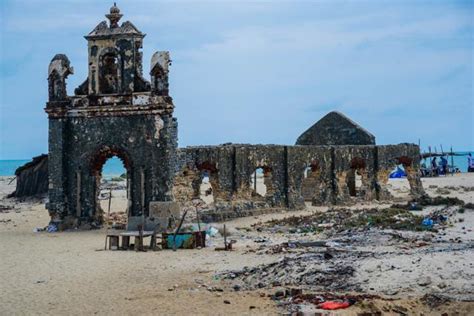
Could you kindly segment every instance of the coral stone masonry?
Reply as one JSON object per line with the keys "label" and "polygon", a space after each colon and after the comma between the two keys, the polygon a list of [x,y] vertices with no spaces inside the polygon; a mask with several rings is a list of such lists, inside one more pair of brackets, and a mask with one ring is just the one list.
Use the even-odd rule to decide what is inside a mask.
{"label": "coral stone masonry", "polygon": [[151,71],[152,84],[144,78],[142,71],[142,44],[145,36],[129,20],[119,25],[120,11],[114,4],[107,16],[109,23],[102,21],[86,37],[88,44],[88,78],[76,89],[74,96],[66,96],[66,78],[73,70],[67,57],[61,54],[56,55],[51,62],[48,75],[49,99],[45,109],[49,117],[49,202],[47,206],[53,221],[59,222],[63,228],[94,222],[101,224],[102,215],[98,200],[99,188],[102,166],[109,157],[116,156],[122,160],[127,171],[130,216],[148,215],[150,201],[172,201],[172,183],[177,144],[177,122],[173,115],[174,104],[168,93],[168,68],[170,61],[168,52],[157,52],[153,57]]}

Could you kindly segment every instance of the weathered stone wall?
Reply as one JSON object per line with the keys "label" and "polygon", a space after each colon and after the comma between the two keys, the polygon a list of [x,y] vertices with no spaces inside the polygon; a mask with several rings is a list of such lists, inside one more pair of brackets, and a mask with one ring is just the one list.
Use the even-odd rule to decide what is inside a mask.
{"label": "weathered stone wall", "polygon": [[102,220],[102,213],[98,199],[102,167],[107,159],[116,156],[121,159],[127,172],[129,204],[128,211],[129,216],[148,216],[150,202],[171,201],[173,197],[173,180],[176,168],[177,122],[173,115],[174,106],[168,88],[169,52],[159,52],[162,58],[152,59],[152,69],[153,89],[148,81],[143,78],[142,55],[143,34],[129,21],[117,24],[121,17],[120,10],[114,5],[107,17],[110,21],[109,25],[104,21],[100,23],[85,37],[88,42],[88,77],[75,91],[75,96],[66,96],[66,78],[73,70],[67,57],[61,54],[56,55],[50,63],[48,80],[50,93],[46,108],[49,120],[49,202],[47,206],[53,221],[58,223],[61,229],[93,222],[100,224]]}
{"label": "weathered stone wall", "polygon": [[377,160],[378,164],[377,169],[377,182],[379,186],[379,192],[380,198],[385,198],[389,196],[386,186],[390,172],[398,165],[403,165],[407,174],[407,179],[409,182],[411,196],[418,197],[425,194],[421,181],[419,173],[420,167],[420,155],[419,146],[413,144],[403,143],[405,144],[393,145],[377,146]]}
{"label": "weathered stone wall", "polygon": [[[386,187],[389,174],[397,165],[402,164],[407,171],[411,195],[416,198],[424,193],[418,174],[419,164],[419,146],[408,144],[377,146],[285,146],[263,145],[235,145],[188,147],[170,155],[165,150],[160,153],[150,152],[144,144],[150,141],[149,136],[137,141],[133,138],[153,130],[151,117],[129,119],[125,117],[88,120],[82,124],[73,133],[83,133],[91,143],[109,142],[111,147],[98,149],[84,140],[75,143],[75,149],[66,149],[66,156],[76,156],[81,159],[67,158],[65,179],[76,179],[68,182],[68,188],[65,200],[76,202],[76,210],[80,204],[80,217],[96,216],[98,211],[94,196],[98,170],[104,158],[113,152],[122,158],[127,168],[131,188],[132,214],[140,215],[142,210],[147,214],[149,202],[157,200],[174,200],[185,206],[200,196],[199,188],[205,173],[209,174],[214,196],[214,209],[218,212],[234,212],[227,217],[248,215],[251,209],[261,208],[286,207],[290,209],[303,208],[305,199],[315,205],[326,205],[359,201],[386,200],[391,197]],[[91,132],[97,128],[97,124],[111,128],[140,123],[142,130],[136,130],[137,134],[96,136]],[[266,197],[257,195],[250,184],[253,171],[260,166],[265,170],[264,180],[268,189]],[[44,155],[40,163],[30,164],[17,173],[22,174],[19,187],[38,179],[32,171],[43,170],[48,158]],[[161,134],[165,138],[156,140],[151,144],[166,143],[167,138],[176,139],[165,135],[176,133],[176,123],[171,119],[170,130]],[[134,162],[143,160],[158,162],[152,169],[142,168]],[[355,178],[354,172],[359,172],[361,183],[351,195],[351,186]],[[169,170],[174,176],[173,184],[168,181],[173,176],[156,174],[156,170]],[[145,201],[142,208],[141,181],[142,169],[144,176]],[[77,178],[80,173],[82,192],[78,200]],[[67,203],[69,209],[74,209],[74,203]],[[154,187],[159,189],[153,193],[149,189]],[[77,121],[66,124],[78,125]],[[174,142],[169,148],[176,148]],[[118,148],[128,148],[126,151]]]}
{"label": "weathered stone wall", "polygon": [[[147,215],[149,201],[171,201],[174,169],[177,127],[176,121],[168,115],[133,115],[131,116],[75,117],[63,119],[64,133],[57,138],[53,136],[58,132],[57,122],[52,121],[50,133],[51,141],[50,157],[52,157],[51,190],[49,209],[62,219],[68,215],[85,220],[94,220],[100,222],[102,213],[97,202],[98,187],[101,175],[102,166],[109,157],[116,156],[121,159],[127,172],[127,176],[130,184],[130,207],[129,212],[131,216]],[[60,182],[61,192],[54,187],[54,182]],[[58,144],[62,143],[66,145],[61,147],[61,152],[57,152]],[[63,159],[58,159],[58,155]]]}
{"label": "weathered stone wall", "polygon": [[[296,207],[304,205],[304,200],[309,200],[315,205],[321,205],[333,203],[332,196],[333,189],[332,156],[332,152],[333,148],[329,146],[289,146],[288,149],[288,191],[289,207]],[[311,178],[304,179],[305,170],[310,171],[309,176]],[[302,194],[304,189],[308,194],[305,198]]]}
{"label": "weathered stone wall", "polygon": [[[196,188],[202,179],[201,170],[208,170],[216,201],[216,208],[231,209],[246,203],[247,208],[264,207],[287,207],[291,209],[303,208],[305,199],[311,200],[313,205],[320,205],[350,203],[356,201],[382,200],[390,197],[386,188],[388,177],[388,170],[392,170],[399,163],[406,163],[406,170],[413,170],[409,179],[411,193],[415,196],[424,193],[418,174],[413,171],[418,170],[419,147],[412,144],[405,144],[385,146],[289,146],[267,145],[234,145],[191,147],[180,149],[175,181],[174,198],[179,201],[185,201],[192,194],[193,198],[199,198],[199,192]],[[256,168],[263,168],[265,184],[268,190],[265,197],[256,194],[251,186],[251,177]],[[309,176],[305,180],[305,169]]]}

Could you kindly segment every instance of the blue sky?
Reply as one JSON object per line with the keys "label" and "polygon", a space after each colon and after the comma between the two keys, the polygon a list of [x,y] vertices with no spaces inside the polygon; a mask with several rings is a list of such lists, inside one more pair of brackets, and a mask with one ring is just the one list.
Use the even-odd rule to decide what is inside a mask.
{"label": "blue sky", "polygon": [[[130,20],[146,35],[144,42],[144,73],[148,76],[150,57],[155,50],[170,50],[173,61],[170,74],[170,92],[174,99],[179,125],[179,145],[220,144],[226,142],[284,144],[294,144],[298,135],[331,110],[340,110],[374,134],[378,144],[409,142],[446,146],[453,145],[455,150],[472,150],[474,146],[474,1],[149,1],[122,1],[117,3],[124,15],[121,21]],[[47,117],[43,110],[47,97],[47,67],[55,53],[66,53],[76,72],[68,78],[69,94],[87,77],[87,43],[83,37],[104,19],[113,1],[1,1],[0,5],[1,14],[0,133],[0,159],[20,159],[47,152]]]}

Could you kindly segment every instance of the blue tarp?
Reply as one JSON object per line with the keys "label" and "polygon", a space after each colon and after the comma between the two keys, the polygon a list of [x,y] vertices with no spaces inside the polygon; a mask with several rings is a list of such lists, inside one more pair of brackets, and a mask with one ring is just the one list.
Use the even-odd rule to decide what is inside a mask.
{"label": "blue tarp", "polygon": [[[192,237],[192,234],[182,234],[180,235],[176,235],[176,248],[181,248],[186,241]],[[167,237],[167,245],[169,249],[173,249],[174,247],[174,240],[175,240],[173,235],[171,235]]]}
{"label": "blue tarp", "polygon": [[399,178],[406,177],[406,174],[404,170],[399,167],[397,167],[397,169],[391,173],[390,172],[389,178]]}

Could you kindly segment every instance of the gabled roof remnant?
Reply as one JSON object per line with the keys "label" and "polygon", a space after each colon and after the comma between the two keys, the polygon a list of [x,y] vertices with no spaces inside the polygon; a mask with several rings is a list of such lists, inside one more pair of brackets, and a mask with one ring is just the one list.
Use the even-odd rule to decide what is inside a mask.
{"label": "gabled roof remnant", "polygon": [[297,138],[296,145],[375,145],[375,136],[359,125],[342,113],[337,111],[332,111],[322,118]]}

